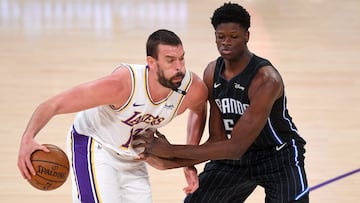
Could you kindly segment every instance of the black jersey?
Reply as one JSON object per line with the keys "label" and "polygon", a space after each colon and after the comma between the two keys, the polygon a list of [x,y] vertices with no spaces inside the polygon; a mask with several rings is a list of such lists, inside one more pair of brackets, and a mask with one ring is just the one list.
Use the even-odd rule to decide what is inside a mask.
{"label": "black jersey", "polygon": [[[255,55],[253,55],[249,63],[243,71],[230,80],[226,80],[222,76],[224,69],[224,61],[222,57],[218,57],[214,73],[213,92],[213,98],[222,113],[222,117],[226,132],[229,138],[234,126],[249,106],[251,104],[248,95],[248,90],[252,80],[260,68],[273,65],[267,60],[259,57]],[[275,102],[273,106],[269,117],[263,129],[249,150],[267,149],[272,147],[281,145],[292,139],[299,141],[301,143],[305,144],[305,141],[298,135],[296,126],[293,122],[291,117],[288,112],[286,104],[285,90],[283,95],[278,99]]]}

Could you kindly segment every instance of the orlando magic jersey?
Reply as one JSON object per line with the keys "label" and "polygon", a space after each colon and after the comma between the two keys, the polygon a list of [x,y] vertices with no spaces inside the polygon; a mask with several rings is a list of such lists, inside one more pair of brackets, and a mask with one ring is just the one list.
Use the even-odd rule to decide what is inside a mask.
{"label": "orlando magic jersey", "polygon": [[[266,195],[265,202],[296,202],[292,200],[301,200],[298,202],[308,202],[308,188],[304,164],[304,147],[305,141],[297,134],[297,130],[287,111],[285,93],[280,98],[275,101],[270,114],[264,127],[254,142],[246,152],[238,159],[212,160],[206,164],[204,170],[199,176],[199,187],[195,192],[188,195],[184,202],[188,203],[217,202],[225,203],[240,202],[244,202],[257,186],[262,186],[265,190]],[[229,80],[225,80],[222,76],[224,69],[224,61],[220,56],[217,61],[214,73],[213,92],[213,97],[222,114],[223,124],[229,137],[233,128],[236,123],[246,111],[251,104],[248,96],[248,92],[251,82],[259,69],[265,66],[272,66],[268,60],[253,55],[249,63],[242,72]]]}
{"label": "orlando magic jersey", "polygon": [[168,123],[175,117],[180,106],[184,98],[186,92],[190,86],[192,79],[190,71],[186,71],[185,77],[177,91],[171,91],[167,97],[160,101],[156,102],[151,99],[148,85],[148,67],[144,65],[134,65],[122,64],[126,66],[120,68],[128,68],[131,74],[132,82],[132,89],[131,94],[126,103],[121,107],[117,109],[110,105],[105,105],[86,110],[77,114],[75,118],[74,125],[75,131],[80,134],[89,136],[93,138],[104,146],[116,152],[120,156],[126,159],[132,159],[137,156],[138,152],[131,147],[132,138],[146,129],[156,129],[161,127]]}
{"label": "orlando magic jersey", "polygon": [[[243,71],[228,81],[221,76],[224,70],[224,58],[218,57],[214,73],[213,93],[213,97],[222,114],[223,121],[228,138],[229,138],[232,130],[237,121],[239,120],[251,103],[248,96],[248,91],[252,80],[260,68],[273,65],[267,60],[259,57],[255,55],[253,55],[249,63]],[[265,149],[280,145],[291,139],[296,139],[302,143],[306,143],[297,133],[297,129],[290,116],[287,109],[285,91],[283,91],[283,95],[274,102],[271,112],[263,129],[249,150],[256,149]]]}

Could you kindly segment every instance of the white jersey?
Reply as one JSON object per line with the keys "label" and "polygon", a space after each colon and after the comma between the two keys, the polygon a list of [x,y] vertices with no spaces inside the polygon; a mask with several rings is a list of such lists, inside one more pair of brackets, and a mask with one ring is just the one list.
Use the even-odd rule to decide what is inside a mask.
{"label": "white jersey", "polygon": [[137,135],[147,129],[157,129],[169,123],[176,115],[178,110],[191,83],[192,79],[190,71],[186,71],[185,77],[177,91],[173,91],[164,99],[158,102],[154,102],[150,97],[148,82],[148,69],[146,65],[133,65],[123,64],[130,70],[132,79],[132,89],[131,94],[126,103],[121,107],[117,109],[110,105],[106,105],[93,108],[79,112],[75,118],[74,125],[75,131],[82,135],[90,136],[107,148],[112,150],[123,158],[128,159],[136,158],[139,152],[134,150],[131,146],[133,136]]}

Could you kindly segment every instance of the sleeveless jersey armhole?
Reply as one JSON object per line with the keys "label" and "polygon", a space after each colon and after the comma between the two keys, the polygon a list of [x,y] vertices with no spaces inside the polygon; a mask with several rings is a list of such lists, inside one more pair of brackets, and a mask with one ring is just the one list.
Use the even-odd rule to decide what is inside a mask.
{"label": "sleeveless jersey armhole", "polygon": [[[132,65],[126,64],[120,64],[124,67],[128,68],[129,72],[130,72],[131,78],[132,87],[130,95],[127,100],[123,105],[118,108],[114,107],[116,106],[110,105],[110,107],[111,109],[118,112],[126,108],[131,102],[130,102],[132,99],[134,94],[135,88],[135,73],[131,66]],[[117,67],[116,69],[118,69]]]}
{"label": "sleeveless jersey armhole", "polygon": [[171,120],[176,116],[179,109],[192,83],[193,79],[192,72],[188,70],[187,71],[183,81],[185,81],[187,82],[183,82],[179,88],[177,88],[181,90],[186,93],[184,94],[183,94],[180,92],[174,91],[173,94],[180,94],[180,97],[178,102],[177,107],[173,114],[171,118]]}

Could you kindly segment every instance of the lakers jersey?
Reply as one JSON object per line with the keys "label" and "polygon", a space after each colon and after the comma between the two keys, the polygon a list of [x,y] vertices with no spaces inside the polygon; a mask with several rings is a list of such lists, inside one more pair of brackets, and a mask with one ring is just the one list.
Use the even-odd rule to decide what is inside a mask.
{"label": "lakers jersey", "polygon": [[[249,62],[249,63],[243,71],[230,80],[226,80],[222,76],[224,69],[224,60],[220,56],[217,60],[216,67],[214,72],[213,93],[213,97],[222,114],[223,123],[227,134],[229,138],[233,128],[236,123],[245,112],[251,103],[251,102],[248,96],[248,90],[252,80],[260,68],[267,66],[272,66],[268,60],[259,57],[254,54]],[[265,149],[280,145],[291,139],[295,139],[301,143],[306,143],[297,133],[297,129],[290,116],[286,104],[286,97],[284,92],[283,95],[278,99],[274,103],[270,114],[264,127],[257,138],[249,149]]]}
{"label": "lakers jersey", "polygon": [[120,68],[128,68],[131,74],[132,82],[132,89],[131,94],[126,103],[119,108],[109,105],[105,105],[89,109],[78,113],[74,122],[74,128],[79,134],[89,136],[93,138],[104,146],[114,151],[124,158],[132,159],[137,156],[138,152],[133,149],[131,145],[133,137],[141,133],[147,129],[156,129],[161,127],[168,123],[175,117],[180,106],[191,83],[192,79],[190,71],[186,71],[185,76],[180,86],[177,91],[171,91],[167,97],[160,101],[154,102],[150,96],[148,84],[148,67],[145,65],[135,65],[123,64],[125,67]]}

